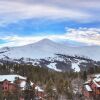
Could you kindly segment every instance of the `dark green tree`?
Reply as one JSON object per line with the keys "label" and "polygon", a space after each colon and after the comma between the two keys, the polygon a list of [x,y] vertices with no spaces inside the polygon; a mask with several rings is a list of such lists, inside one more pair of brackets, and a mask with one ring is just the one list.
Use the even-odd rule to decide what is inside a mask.
{"label": "dark green tree", "polygon": [[87,72],[85,70],[83,73],[83,80],[86,81],[87,79]]}
{"label": "dark green tree", "polygon": [[51,78],[47,83],[46,86],[45,91],[47,95],[47,100],[54,100],[53,96],[54,98],[54,92],[53,87],[54,89],[54,84]]}

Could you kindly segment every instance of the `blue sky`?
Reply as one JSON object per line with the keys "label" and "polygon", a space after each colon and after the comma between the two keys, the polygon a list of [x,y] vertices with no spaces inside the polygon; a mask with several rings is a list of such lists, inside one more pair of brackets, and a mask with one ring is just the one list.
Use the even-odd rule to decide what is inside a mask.
{"label": "blue sky", "polygon": [[33,43],[42,39],[47,38],[56,41],[64,41],[66,44],[70,42],[74,42],[72,44],[76,44],[96,45],[100,45],[100,0],[53,0],[0,0],[0,47],[9,46],[19,46],[28,44]]}

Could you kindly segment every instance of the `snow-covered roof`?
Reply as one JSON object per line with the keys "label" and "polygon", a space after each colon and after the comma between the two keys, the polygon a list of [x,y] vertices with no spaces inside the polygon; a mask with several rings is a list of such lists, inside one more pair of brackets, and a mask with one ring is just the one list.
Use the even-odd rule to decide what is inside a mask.
{"label": "snow-covered roof", "polygon": [[35,89],[36,90],[40,92],[44,92],[45,91],[38,86],[36,86]]}
{"label": "snow-covered roof", "polygon": [[97,83],[100,82],[100,74],[95,74],[94,76],[96,77],[93,79],[93,83],[98,87],[100,87],[100,84]]}
{"label": "snow-covered roof", "polygon": [[91,87],[89,85],[85,85],[86,90],[90,92],[92,91]]}
{"label": "snow-covered roof", "polygon": [[0,80],[1,82],[5,80],[6,78],[9,82],[10,80],[12,84],[14,82],[16,77],[18,77],[20,79],[26,79],[26,78],[19,75],[0,75]]}
{"label": "snow-covered roof", "polygon": [[100,78],[94,78],[93,80],[94,84],[98,87],[100,87],[100,84],[97,83],[100,82]]}
{"label": "snow-covered roof", "polygon": [[[25,89],[26,81],[22,81],[20,84],[20,86],[22,89],[23,91]],[[31,86],[35,83],[31,82]]]}
{"label": "snow-covered roof", "polygon": [[97,78],[100,78],[100,74],[95,74],[96,79]]}
{"label": "snow-covered roof", "polygon": [[[96,74],[95,76],[94,74],[95,78],[93,78],[92,82],[98,87],[100,87],[100,83],[99,85],[100,79],[100,74]],[[91,78],[90,80],[86,81],[84,84],[86,88],[88,91],[92,89],[91,88],[88,84],[91,82]]]}
{"label": "snow-covered roof", "polygon": [[23,81],[20,83],[20,87],[24,90],[24,88],[26,83],[27,82]]}
{"label": "snow-covered roof", "polygon": [[[25,89],[26,81],[25,82],[26,79],[27,78],[19,75],[0,75],[0,80],[1,82],[5,80],[6,79],[12,83],[14,82],[16,77],[20,78],[18,79],[23,79],[23,81],[21,81],[20,86],[23,91]],[[41,92],[45,91],[38,86],[36,86],[35,89]],[[35,83],[31,82],[31,86]]]}
{"label": "snow-covered roof", "polygon": [[93,79],[94,84],[98,87],[100,87],[100,85],[94,80]]}
{"label": "snow-covered roof", "polygon": [[95,80],[93,81],[100,82],[100,78],[98,77],[93,79]]}

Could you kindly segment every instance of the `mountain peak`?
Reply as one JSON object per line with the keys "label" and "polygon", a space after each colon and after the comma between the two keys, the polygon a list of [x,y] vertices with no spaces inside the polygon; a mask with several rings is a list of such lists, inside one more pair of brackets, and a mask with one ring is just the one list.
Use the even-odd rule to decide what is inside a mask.
{"label": "mountain peak", "polygon": [[39,41],[40,42],[53,42],[53,41],[47,38],[45,38]]}
{"label": "mountain peak", "polygon": [[46,39],[43,39],[37,42],[39,44],[57,44],[55,42],[49,39],[45,38]]}

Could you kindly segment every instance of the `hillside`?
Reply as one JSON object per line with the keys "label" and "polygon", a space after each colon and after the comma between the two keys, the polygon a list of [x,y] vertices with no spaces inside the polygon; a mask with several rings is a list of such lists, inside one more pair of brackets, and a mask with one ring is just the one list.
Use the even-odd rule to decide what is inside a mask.
{"label": "hillside", "polygon": [[99,46],[95,46],[79,47],[71,47],[57,43],[56,43],[52,41],[47,39],[44,39],[35,43],[23,46],[17,47],[9,47],[1,48],[0,51],[0,58],[2,62],[2,58],[5,61],[7,61],[21,63],[25,63],[34,65],[42,67],[47,67],[54,70],[59,71],[66,71],[73,70],[77,72],[78,72],[82,70],[88,69],[89,67],[100,66],[99,62],[100,56],[100,48]]}

